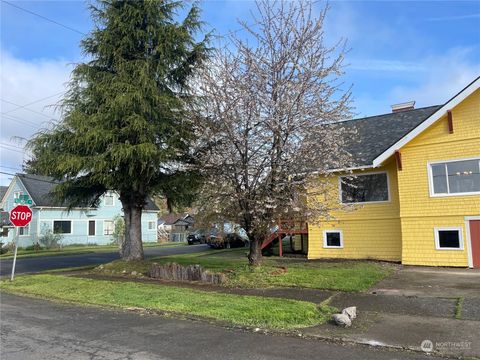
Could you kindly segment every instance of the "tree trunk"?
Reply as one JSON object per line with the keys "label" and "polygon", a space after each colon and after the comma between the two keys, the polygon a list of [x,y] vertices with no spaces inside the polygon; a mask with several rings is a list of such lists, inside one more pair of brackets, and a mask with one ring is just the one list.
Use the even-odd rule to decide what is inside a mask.
{"label": "tree trunk", "polygon": [[261,241],[257,238],[255,236],[250,242],[250,249],[248,257],[250,266],[260,266],[262,261]]}
{"label": "tree trunk", "polygon": [[141,227],[141,218],[142,210],[140,207],[130,204],[123,204],[124,217],[125,221],[125,233],[124,240],[122,244],[121,256],[123,260],[129,261],[136,260],[143,260],[144,256],[143,249]]}

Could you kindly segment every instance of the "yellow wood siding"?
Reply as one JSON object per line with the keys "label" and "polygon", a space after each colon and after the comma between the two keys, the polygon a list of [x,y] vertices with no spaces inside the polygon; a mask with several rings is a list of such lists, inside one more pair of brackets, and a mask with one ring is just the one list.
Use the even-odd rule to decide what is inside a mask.
{"label": "yellow wood siding", "polygon": [[[399,214],[399,205],[396,166],[394,161],[390,161],[386,166],[370,171],[356,172],[362,174],[367,174],[372,172],[387,171],[388,175],[390,195],[390,201],[383,203],[372,203],[356,206],[356,210],[338,211],[331,213],[334,220],[322,221],[318,224],[309,224],[309,246],[308,259],[331,258],[360,259],[376,259],[396,261],[401,261],[401,232]],[[323,230],[343,230],[343,248],[337,249],[323,247]],[[338,190],[338,177],[332,177],[332,181]],[[332,194],[336,201],[340,201],[338,191]]]}
{"label": "yellow wood siding", "polygon": [[[402,171],[397,171],[395,159],[391,158],[381,167],[376,170],[355,172],[365,174],[370,172],[387,171],[389,176],[390,199],[388,203],[368,204],[358,207],[353,211],[337,211],[332,213],[332,219],[309,225],[309,242],[308,259],[329,258],[401,260],[403,264],[441,266],[468,266],[468,242],[465,221],[465,216],[480,216],[480,195],[471,195],[434,197],[430,196],[428,170],[428,162],[455,160],[480,157],[480,90],[477,90],[452,110],[454,134],[449,134],[446,115],[401,149]],[[454,227],[462,229],[463,250],[436,250],[434,232],[436,227]],[[323,230],[343,230],[343,249],[323,248]],[[331,178],[333,188],[337,187],[339,175]],[[338,191],[330,201],[339,201]]]}
{"label": "yellow wood siding", "polygon": [[[477,90],[460,104],[452,110],[454,134],[449,134],[446,116],[438,121],[425,131],[401,149],[403,170],[398,172],[401,226],[403,235],[402,244],[402,263],[407,264],[442,266],[468,266],[466,230],[464,216],[480,216],[480,195],[431,197],[429,191],[428,162],[480,157],[480,90]],[[434,238],[434,227],[459,227],[463,229],[464,250],[436,250]]]}

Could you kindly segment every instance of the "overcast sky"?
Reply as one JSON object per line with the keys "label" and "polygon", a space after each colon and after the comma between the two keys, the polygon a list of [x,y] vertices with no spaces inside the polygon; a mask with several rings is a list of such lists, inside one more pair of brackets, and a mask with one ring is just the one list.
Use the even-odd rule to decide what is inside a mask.
{"label": "overcast sky", "polygon": [[[480,74],[480,1],[441,1],[435,2],[395,1],[331,1],[326,27],[326,35],[329,43],[347,37],[350,49],[346,61],[349,65],[346,69],[345,84],[353,84],[354,103],[358,116],[372,115],[390,112],[390,104],[416,100],[416,108],[443,103]],[[79,42],[92,26],[86,3],[78,1],[21,1],[10,0],[1,3],[1,83],[0,172],[13,173],[21,170],[22,162],[29,157],[23,150],[24,142],[37,131],[60,117],[53,106],[61,98],[74,63],[82,61]],[[255,3],[248,1],[202,1],[201,6],[203,10],[202,18],[206,23],[206,30],[213,29],[221,35],[239,29],[238,19],[249,21]],[[12,176],[0,173],[0,185],[8,185]]]}

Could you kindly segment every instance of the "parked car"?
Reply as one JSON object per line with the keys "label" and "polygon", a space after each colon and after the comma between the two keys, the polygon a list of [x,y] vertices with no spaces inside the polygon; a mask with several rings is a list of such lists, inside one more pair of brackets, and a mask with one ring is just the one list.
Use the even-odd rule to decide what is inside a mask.
{"label": "parked car", "polygon": [[206,238],[205,234],[202,233],[197,231],[197,232],[192,233],[187,236],[187,241],[188,245],[198,244],[202,244],[206,243]]}
{"label": "parked car", "polygon": [[207,244],[214,249],[233,248],[245,247],[249,246],[249,240],[235,233],[227,233],[223,237],[216,235],[211,235],[207,240]]}

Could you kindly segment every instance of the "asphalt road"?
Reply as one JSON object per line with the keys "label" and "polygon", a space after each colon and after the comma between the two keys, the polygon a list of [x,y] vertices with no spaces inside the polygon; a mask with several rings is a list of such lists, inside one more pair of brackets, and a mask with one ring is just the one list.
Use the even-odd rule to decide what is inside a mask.
{"label": "asphalt road", "polygon": [[0,327],[1,343],[0,356],[1,360],[82,359],[132,359],[192,360],[211,359],[273,359],[277,360],[306,359],[349,359],[353,360],[436,359],[419,353],[407,352],[355,345],[345,345],[293,337],[273,336],[224,328],[197,321],[181,320],[152,315],[141,315],[134,313],[58,304],[38,299],[32,299],[1,293],[0,313],[2,321]]}
{"label": "asphalt road", "polygon": [[[37,257],[17,259],[15,274],[26,273],[30,273],[65,268],[100,264],[109,262],[119,258],[118,252],[109,252],[107,253],[92,253],[72,255],[43,256]],[[146,257],[154,257],[205,251],[210,248],[206,245],[192,245],[188,246],[162,247],[151,247],[143,249]],[[11,272],[13,260],[0,260],[0,276],[8,276]]]}

